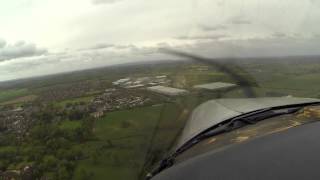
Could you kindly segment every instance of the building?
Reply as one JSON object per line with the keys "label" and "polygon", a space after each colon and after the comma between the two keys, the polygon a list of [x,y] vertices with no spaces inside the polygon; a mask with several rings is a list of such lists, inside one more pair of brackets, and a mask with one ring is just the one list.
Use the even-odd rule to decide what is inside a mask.
{"label": "building", "polygon": [[124,79],[120,79],[111,83],[114,85],[119,85],[127,82],[130,81],[130,78],[122,78]]}
{"label": "building", "polygon": [[162,86],[151,86],[153,87],[148,87],[147,90],[161,94],[162,94],[170,96],[175,96],[187,94],[188,92],[187,90],[174,88],[170,87]]}
{"label": "building", "polygon": [[91,116],[95,118],[99,118],[103,116],[104,114],[104,112],[102,111],[99,111],[91,113]]}
{"label": "building", "polygon": [[124,87],[127,89],[140,88],[145,86],[142,84],[138,84],[134,85]]}
{"label": "building", "polygon": [[198,89],[208,90],[215,91],[223,90],[236,87],[237,86],[236,84],[221,82],[213,82],[215,83],[211,83],[198,85],[193,86],[193,88]]}
{"label": "building", "polygon": [[164,79],[168,77],[165,75],[160,75],[155,77],[158,79]]}
{"label": "building", "polygon": [[107,93],[116,91],[116,89],[114,88],[109,88],[104,90],[106,91],[104,92],[108,92]]}

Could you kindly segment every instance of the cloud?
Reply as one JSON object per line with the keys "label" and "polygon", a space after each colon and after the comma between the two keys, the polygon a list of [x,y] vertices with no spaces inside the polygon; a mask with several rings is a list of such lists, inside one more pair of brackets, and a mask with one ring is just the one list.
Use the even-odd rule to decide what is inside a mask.
{"label": "cloud", "polygon": [[224,6],[225,5],[225,1],[221,0],[219,1],[217,1],[217,6]]}
{"label": "cloud", "polygon": [[21,71],[30,71],[32,72],[36,70],[36,68],[53,65],[58,63],[65,57],[60,56],[53,54],[55,55],[49,55],[34,57],[29,57],[16,59],[8,62],[6,66],[0,66],[0,71],[8,73],[8,74],[13,73],[18,73]]}
{"label": "cloud", "polygon": [[38,56],[43,55],[48,53],[47,49],[42,48],[38,48],[35,44],[31,43],[27,43],[23,41],[19,41],[14,44],[7,44],[4,40],[0,40],[0,62],[2,61],[14,59],[19,58],[27,57]]}
{"label": "cloud", "polygon": [[131,44],[127,45],[115,45],[114,48],[117,49],[121,50],[122,49],[132,49],[137,48],[135,45]]}
{"label": "cloud", "polygon": [[157,43],[157,47],[160,48],[171,48],[171,45],[165,42],[159,42],[161,43]]}
{"label": "cloud", "polygon": [[242,16],[237,16],[232,18],[228,21],[232,24],[235,25],[241,25],[252,24],[251,21],[250,21],[244,17]]}
{"label": "cloud", "polygon": [[6,46],[6,41],[4,39],[0,39],[0,48],[2,48]]}
{"label": "cloud", "polygon": [[[206,48],[213,55],[225,56],[235,55],[265,55],[292,54],[297,52],[304,54],[318,52],[320,36],[312,36],[320,31],[320,26],[317,25],[320,17],[319,0],[294,0],[289,4],[285,1],[271,0],[255,2],[249,0],[244,3],[238,0],[232,1],[219,0],[213,1],[173,0],[132,0],[58,0],[54,1],[48,0],[17,0],[23,2],[31,2],[30,5],[18,6],[18,1],[0,1],[0,9],[3,13],[0,17],[1,26],[0,32],[6,41],[0,39],[0,61],[21,56],[23,57],[0,63],[4,68],[0,70],[0,79],[15,78],[45,73],[78,69],[143,59],[143,55],[147,54],[146,59],[152,59],[150,53],[156,52],[155,48],[169,45],[173,48],[184,50],[197,44],[204,44],[194,52],[203,52]],[[63,60],[56,64],[47,64],[45,60],[38,60],[44,63],[37,66],[33,63],[29,63],[24,56],[32,56],[31,58],[51,57],[51,53],[40,56],[33,56],[39,54],[39,48],[32,46],[28,43],[21,42],[14,44],[9,43],[23,38],[46,47],[52,52],[60,52],[67,48],[71,57],[62,58],[62,53],[54,54]],[[17,62],[17,67],[22,61],[34,67],[20,72],[8,72],[7,76],[3,72],[5,66]],[[279,34],[272,34],[276,32],[281,32],[287,35],[281,38]],[[263,40],[254,40],[246,41],[246,39],[259,37]],[[305,41],[310,41],[311,37],[315,39],[312,43],[301,43]],[[294,33],[300,33],[302,36],[294,36]],[[168,43],[156,45],[160,42]],[[80,48],[87,48],[81,52]],[[25,49],[29,49],[27,54]]]}
{"label": "cloud", "polygon": [[200,54],[210,57],[269,57],[286,56],[309,55],[319,55],[320,47],[319,40],[315,39],[293,38],[287,35],[286,37],[280,38],[268,36],[262,36],[253,38],[243,39],[228,39],[220,41],[200,41],[196,42],[193,46],[188,49],[183,50],[193,52]]}
{"label": "cloud", "polygon": [[97,44],[93,46],[88,48],[78,49],[79,51],[94,50],[105,49],[114,47],[116,45],[104,43],[100,43],[98,44]]}
{"label": "cloud", "polygon": [[199,25],[201,30],[206,31],[211,31],[226,30],[227,28],[227,26],[223,25],[210,26],[206,25]]}
{"label": "cloud", "polygon": [[271,35],[276,38],[281,38],[286,37],[286,34],[284,33],[279,32],[275,32]]}
{"label": "cloud", "polygon": [[224,35],[222,34],[220,35],[211,35],[195,36],[180,36],[175,39],[184,40],[217,40],[228,37],[228,35]]}
{"label": "cloud", "polygon": [[107,4],[112,4],[116,3],[120,1],[123,1],[121,0],[92,0],[92,3],[96,5]]}
{"label": "cloud", "polygon": [[136,46],[132,44],[115,44],[99,43],[101,44],[97,44],[91,47],[87,48],[78,49],[78,51],[83,51],[100,50],[107,49],[111,48],[115,50],[120,50],[136,48]]}
{"label": "cloud", "polygon": [[310,4],[311,3],[315,5],[318,5],[319,7],[320,3],[318,0],[310,0]]}

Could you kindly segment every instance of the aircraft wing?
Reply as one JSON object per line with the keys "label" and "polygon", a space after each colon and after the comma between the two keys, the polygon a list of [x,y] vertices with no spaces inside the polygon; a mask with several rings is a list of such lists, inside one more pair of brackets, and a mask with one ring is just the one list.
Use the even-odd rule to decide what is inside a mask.
{"label": "aircraft wing", "polygon": [[217,124],[232,118],[248,113],[268,108],[275,107],[279,107],[283,106],[292,105],[312,103],[320,102],[319,99],[306,98],[284,97],[270,97],[266,98],[254,98],[232,99],[217,99],[208,101],[202,104],[196,108],[187,122],[183,131],[177,144],[176,149],[178,149],[184,144],[200,133],[213,126]]}

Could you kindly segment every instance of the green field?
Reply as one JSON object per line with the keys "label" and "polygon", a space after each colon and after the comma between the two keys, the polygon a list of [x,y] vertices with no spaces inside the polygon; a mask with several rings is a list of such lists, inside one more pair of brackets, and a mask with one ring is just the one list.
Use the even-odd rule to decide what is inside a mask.
{"label": "green field", "polygon": [[59,127],[62,129],[71,130],[73,130],[81,127],[81,122],[79,121],[73,121],[65,120],[67,121],[62,121]]}
{"label": "green field", "polygon": [[138,179],[140,173],[145,160],[147,151],[150,144],[151,137],[154,132],[156,124],[159,120],[161,130],[156,134],[157,144],[157,148],[161,147],[160,151],[166,151],[176,134],[179,123],[176,122],[178,114],[177,113],[176,105],[172,104],[166,104],[150,107],[138,108],[130,110],[114,112],[109,113],[104,117],[96,121],[95,129],[94,129],[97,140],[81,145],[83,149],[93,156],[80,162],[74,174],[74,179],[82,179],[85,174],[94,175],[89,179]]}
{"label": "green field", "polygon": [[24,96],[28,94],[28,90],[26,89],[13,89],[11,90],[1,90],[0,93],[0,103],[3,102],[11,100],[19,97]]}
{"label": "green field", "polygon": [[53,104],[59,107],[64,108],[67,104],[72,103],[78,103],[82,102],[87,103],[91,101],[94,97],[92,96],[86,96],[82,97],[76,98],[64,100],[62,101],[56,102]]}

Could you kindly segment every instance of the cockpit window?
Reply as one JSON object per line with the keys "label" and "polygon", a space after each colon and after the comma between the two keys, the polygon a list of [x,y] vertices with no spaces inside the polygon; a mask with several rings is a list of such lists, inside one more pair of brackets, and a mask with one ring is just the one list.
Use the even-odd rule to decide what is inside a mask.
{"label": "cockpit window", "polygon": [[[212,128],[207,124],[201,124],[201,119],[189,127],[190,119],[195,119],[194,111],[205,102],[219,99],[222,105],[228,102],[230,106],[211,106],[205,111],[201,111],[199,117],[207,117],[214,112],[224,112],[223,120],[227,120],[244,113],[260,110],[264,107],[260,98],[266,98],[269,106],[288,101],[318,102],[320,97],[320,2],[313,0],[179,0],[12,0],[0,2],[0,179],[94,179],[130,179],[137,180],[144,179],[161,161],[174,153],[184,132],[193,136],[202,132],[192,130]],[[278,122],[279,117],[263,123],[272,125],[266,134],[302,122],[288,119]],[[208,150],[199,144],[182,156],[189,157]],[[250,103],[239,103],[236,110],[230,111],[231,99],[254,99]],[[239,141],[250,140],[247,135],[235,136]],[[215,144],[212,137],[202,143]],[[230,136],[221,134],[220,137],[230,141]],[[303,111],[309,120],[314,115]],[[217,117],[209,121],[214,123],[222,119]],[[240,129],[232,133],[245,133]],[[232,140],[226,144],[238,143]],[[258,124],[252,128],[261,128]]]}

